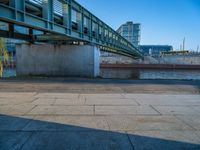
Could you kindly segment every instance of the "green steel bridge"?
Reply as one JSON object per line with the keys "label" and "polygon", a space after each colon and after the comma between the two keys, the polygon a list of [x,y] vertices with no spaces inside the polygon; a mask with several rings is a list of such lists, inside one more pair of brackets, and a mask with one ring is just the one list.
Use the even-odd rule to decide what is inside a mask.
{"label": "green steel bridge", "polygon": [[77,2],[73,0],[0,0],[0,23],[4,25],[3,27],[0,27],[0,37],[20,39],[32,42],[41,42],[78,44],[88,44],[97,45],[102,51],[106,51],[135,58],[143,57],[139,50],[105,23],[91,13]]}

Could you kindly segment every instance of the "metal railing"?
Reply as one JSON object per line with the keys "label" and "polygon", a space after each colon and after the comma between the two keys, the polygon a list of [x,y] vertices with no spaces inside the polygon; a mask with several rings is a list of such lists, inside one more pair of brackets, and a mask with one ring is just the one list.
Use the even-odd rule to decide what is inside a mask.
{"label": "metal railing", "polygon": [[57,0],[54,0],[54,4],[53,9],[54,7],[54,13],[58,15],[63,16],[63,9],[62,2]]}
{"label": "metal railing", "polygon": [[27,0],[30,2],[40,5],[43,3],[43,0]]}
{"label": "metal railing", "polygon": [[[10,3],[10,6],[4,5],[6,4],[0,2],[0,12],[4,12],[0,14],[0,21],[4,21],[12,24],[21,25],[30,29],[34,29],[42,31],[47,33],[51,33],[55,35],[62,35],[61,41],[63,39],[63,35],[65,35],[67,39],[86,42],[94,44],[99,45],[101,49],[107,51],[129,56],[138,57],[142,56],[138,49],[129,42],[110,27],[98,18],[92,14],[75,1],[73,0],[44,0],[46,1],[40,0],[11,0],[17,2],[13,3]],[[76,24],[72,20],[72,10],[76,11]],[[88,27],[84,27],[84,18],[88,18]],[[36,40],[40,40],[39,35],[36,39]],[[93,25],[95,25],[95,31],[93,26]],[[12,35],[11,33],[7,35]]]}

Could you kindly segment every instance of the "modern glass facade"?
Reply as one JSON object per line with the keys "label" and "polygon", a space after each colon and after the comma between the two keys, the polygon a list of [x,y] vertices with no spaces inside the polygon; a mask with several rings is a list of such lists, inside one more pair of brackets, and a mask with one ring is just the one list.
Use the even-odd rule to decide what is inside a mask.
{"label": "modern glass facade", "polygon": [[124,23],[126,24],[121,25],[117,31],[119,34],[125,38],[130,42],[136,47],[138,48],[139,44],[140,44],[141,30],[141,24],[137,23],[134,23],[130,21],[131,22]]}
{"label": "modern glass facade", "polygon": [[167,52],[171,51],[173,50],[173,46],[169,45],[140,45],[139,48],[142,53],[147,56],[151,56],[155,57],[160,56],[160,53],[164,51]]}

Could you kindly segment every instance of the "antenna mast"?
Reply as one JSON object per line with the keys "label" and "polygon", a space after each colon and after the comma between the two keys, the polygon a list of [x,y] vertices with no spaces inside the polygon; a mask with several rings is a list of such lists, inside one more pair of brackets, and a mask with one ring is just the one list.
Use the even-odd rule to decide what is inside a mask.
{"label": "antenna mast", "polygon": [[183,43],[183,52],[185,49],[185,38],[184,36]]}

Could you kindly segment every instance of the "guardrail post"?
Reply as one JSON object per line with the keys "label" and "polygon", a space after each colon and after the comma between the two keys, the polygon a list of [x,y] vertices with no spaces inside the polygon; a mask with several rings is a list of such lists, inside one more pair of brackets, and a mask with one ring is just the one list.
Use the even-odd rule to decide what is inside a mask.
{"label": "guardrail post", "polygon": [[14,37],[14,25],[13,24],[9,24],[9,37],[12,38]]}
{"label": "guardrail post", "polygon": [[8,4],[12,7],[16,8],[18,10],[24,11],[25,9],[25,0],[10,0],[9,2],[11,2]]}
{"label": "guardrail post", "polygon": [[9,3],[10,6],[15,8],[16,4],[16,0],[10,0]]}
{"label": "guardrail post", "polygon": [[82,19],[82,8],[80,5],[78,10],[76,10],[77,12],[77,19],[78,27],[79,37],[83,37],[81,36],[82,34],[82,24],[83,26]]}
{"label": "guardrail post", "polygon": [[49,29],[53,29],[53,22],[52,24],[53,20],[53,9],[54,11],[53,5],[53,1],[55,0],[43,0],[42,6],[43,8],[42,12],[43,18],[47,20],[47,28]]}
{"label": "guardrail post", "polygon": [[81,12],[80,17],[80,37],[83,38],[84,32],[84,16],[83,12],[84,14],[83,9],[81,6],[81,10],[80,14]]}
{"label": "guardrail post", "polygon": [[92,15],[90,13],[89,24],[89,32],[90,38],[89,38],[92,42],[93,37],[92,36],[92,23],[93,25],[92,21],[93,23],[92,19]]}
{"label": "guardrail post", "polygon": [[96,38],[97,42],[101,41],[99,39],[99,25],[100,23],[101,22],[97,21],[97,25],[96,34]]}
{"label": "guardrail post", "polygon": [[[15,9],[14,13],[13,11],[14,15],[13,13],[14,19],[22,21],[24,21],[25,15],[25,0],[10,0],[9,3],[10,7],[16,8]],[[20,10],[22,12],[17,12],[17,10]]]}
{"label": "guardrail post", "polygon": [[69,35],[71,35],[72,27],[72,11],[71,0],[68,0],[68,31]]}
{"label": "guardrail post", "polygon": [[70,19],[69,14],[69,5],[65,2],[62,3],[62,8],[63,12],[62,10],[63,14],[63,25],[67,27],[66,33],[69,34],[69,17]]}

